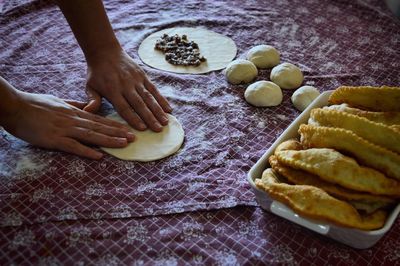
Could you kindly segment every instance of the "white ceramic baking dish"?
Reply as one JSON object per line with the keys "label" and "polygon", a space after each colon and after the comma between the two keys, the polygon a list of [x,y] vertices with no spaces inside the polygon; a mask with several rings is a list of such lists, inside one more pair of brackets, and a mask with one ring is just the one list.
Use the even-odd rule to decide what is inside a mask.
{"label": "white ceramic baking dish", "polygon": [[272,155],[277,146],[284,141],[293,138],[299,138],[298,129],[301,124],[307,123],[311,109],[321,107],[328,105],[328,99],[332,91],[326,91],[313,101],[308,107],[282,134],[250,170],[247,178],[255,194],[257,201],[261,206],[264,209],[313,231],[331,238],[350,246],[359,249],[365,249],[374,245],[392,226],[400,211],[400,204],[396,206],[389,216],[384,226],[380,230],[366,231],[342,227],[332,224],[301,217],[285,205],[270,198],[268,194],[256,187],[254,181],[257,178],[261,178],[262,173],[266,168],[270,167],[268,161],[269,156]]}

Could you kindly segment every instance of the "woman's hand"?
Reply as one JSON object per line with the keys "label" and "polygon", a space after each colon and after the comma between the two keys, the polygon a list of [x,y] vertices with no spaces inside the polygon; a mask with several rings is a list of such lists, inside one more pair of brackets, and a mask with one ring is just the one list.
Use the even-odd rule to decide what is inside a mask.
{"label": "woman's hand", "polygon": [[132,58],[121,49],[115,49],[112,51],[106,50],[100,54],[88,58],[88,68],[87,93],[90,99],[89,104],[83,109],[90,112],[96,112],[100,106],[102,96],[109,100],[121,117],[125,119],[131,126],[139,130],[145,130],[147,127],[154,131],[158,132],[162,130],[162,126],[168,125],[168,119],[165,113],[173,111],[166,99],[162,96],[154,85],[150,81],[142,69],[134,62]]}
{"label": "woman's hand", "polygon": [[50,95],[46,95],[18,92],[13,110],[15,110],[2,119],[1,124],[6,130],[15,136],[24,140],[34,145],[45,148],[59,150],[85,157],[93,159],[100,159],[103,154],[84,144],[90,144],[113,148],[119,148],[127,146],[128,142],[132,141],[135,138],[125,125],[119,123],[90,113],[77,108],[87,105],[85,103],[75,102],[67,102]]}

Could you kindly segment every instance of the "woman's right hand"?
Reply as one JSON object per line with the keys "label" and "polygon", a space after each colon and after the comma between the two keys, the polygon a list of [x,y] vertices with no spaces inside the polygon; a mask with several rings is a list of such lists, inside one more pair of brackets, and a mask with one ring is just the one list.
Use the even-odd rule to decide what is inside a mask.
{"label": "woman's right hand", "polygon": [[49,95],[26,93],[18,91],[13,111],[2,118],[1,125],[11,134],[36,146],[54,150],[58,150],[93,159],[100,159],[103,154],[87,145],[95,145],[112,148],[121,148],[127,146],[129,142],[133,141],[134,136],[125,125],[109,119],[81,110],[87,104],[73,101],[65,101],[56,97]]}

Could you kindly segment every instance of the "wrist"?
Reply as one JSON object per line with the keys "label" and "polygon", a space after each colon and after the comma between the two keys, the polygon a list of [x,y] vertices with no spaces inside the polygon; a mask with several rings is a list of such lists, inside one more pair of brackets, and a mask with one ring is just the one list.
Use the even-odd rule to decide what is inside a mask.
{"label": "wrist", "polygon": [[106,60],[106,59],[111,57],[111,58],[119,56],[123,51],[123,50],[118,41],[107,44],[102,44],[89,50],[84,51],[86,61],[89,66],[93,65]]}

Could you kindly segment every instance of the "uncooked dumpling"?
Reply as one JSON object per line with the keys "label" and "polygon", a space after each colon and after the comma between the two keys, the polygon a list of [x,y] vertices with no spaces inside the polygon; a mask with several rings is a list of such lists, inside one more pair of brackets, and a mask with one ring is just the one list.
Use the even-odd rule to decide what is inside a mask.
{"label": "uncooked dumpling", "polygon": [[[109,148],[101,147],[101,149],[117,158],[124,160],[139,161],[144,162],[153,161],[164,158],[173,154],[181,147],[184,139],[184,132],[182,127],[178,120],[174,116],[167,114],[169,121],[168,125],[163,127],[162,132],[154,132],[150,130],[140,131],[130,128],[135,136],[135,140],[126,147],[124,148]],[[116,113],[113,114],[106,117],[125,124],[127,123]]]}
{"label": "uncooked dumpling", "polygon": [[271,72],[270,77],[271,81],[275,83],[283,89],[294,89],[299,88],[303,81],[303,75],[300,69],[296,66],[290,63],[283,63],[274,67]]}
{"label": "uncooked dumpling", "polygon": [[305,110],[310,103],[316,98],[320,95],[320,93],[315,87],[311,86],[302,86],[294,92],[291,98],[291,100],[295,107],[300,111],[301,111]]}
{"label": "uncooked dumpling", "polygon": [[279,105],[282,101],[283,96],[280,87],[272,82],[268,81],[258,81],[248,86],[244,94],[246,101],[252,105],[259,107],[266,107],[275,106]]}
{"label": "uncooked dumpling", "polygon": [[252,48],[251,48],[247,54],[247,59],[252,62],[259,68],[271,68],[279,64],[280,62],[280,55],[278,51],[272,46],[268,45],[258,45]]}
{"label": "uncooked dumpling", "polygon": [[228,81],[232,84],[248,83],[255,79],[258,73],[258,71],[255,65],[250,61],[242,59],[237,59],[228,64],[228,65],[224,71],[226,77]]}

